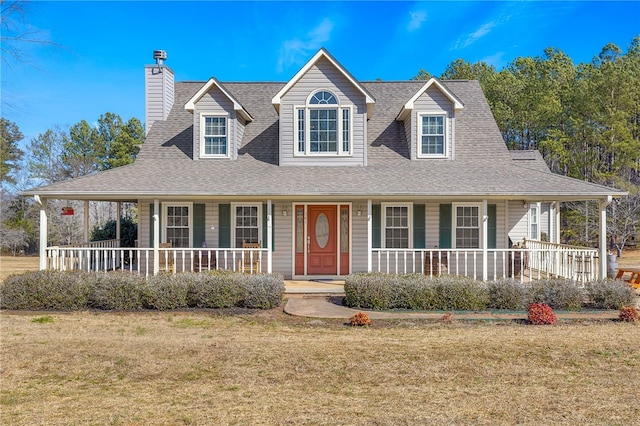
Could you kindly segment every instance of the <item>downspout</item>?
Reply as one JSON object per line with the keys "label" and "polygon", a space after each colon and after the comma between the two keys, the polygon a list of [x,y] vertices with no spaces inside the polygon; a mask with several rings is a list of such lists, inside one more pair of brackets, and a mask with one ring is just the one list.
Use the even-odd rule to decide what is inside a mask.
{"label": "downspout", "polygon": [[485,283],[488,279],[488,222],[488,204],[485,198],[482,203],[482,254],[483,280]]}
{"label": "downspout", "polygon": [[46,270],[47,265],[46,252],[46,248],[48,244],[48,227],[46,207],[47,207],[47,199],[41,199],[39,195],[34,195],[35,202],[39,205],[40,211],[40,222],[39,226],[40,230],[39,243],[39,270]]}
{"label": "downspout", "polygon": [[272,202],[270,198],[267,202],[267,273],[272,274],[272,251],[273,247],[272,242],[273,238],[273,223],[272,206]]}
{"label": "downspout", "polygon": [[153,225],[152,223],[154,232],[153,245],[153,254],[154,252],[153,261],[153,275],[157,275],[159,271],[159,242],[160,238],[159,213],[159,199],[154,199]]}
{"label": "downspout", "polygon": [[370,198],[367,202],[367,266],[367,270],[370,274],[372,271],[372,237],[373,233],[372,228],[372,202]]}
{"label": "downspout", "polygon": [[600,278],[604,280],[607,276],[607,263],[606,224],[607,220],[606,209],[612,202],[612,197],[610,194],[606,199],[600,200],[600,225],[599,236],[600,244],[599,242],[600,250]]}

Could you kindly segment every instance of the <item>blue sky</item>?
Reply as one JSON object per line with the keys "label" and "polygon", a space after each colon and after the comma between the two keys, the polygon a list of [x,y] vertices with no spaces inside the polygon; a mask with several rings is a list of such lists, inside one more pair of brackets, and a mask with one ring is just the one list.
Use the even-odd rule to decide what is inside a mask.
{"label": "blue sky", "polygon": [[66,128],[84,119],[92,124],[104,112],[115,112],[125,120],[135,116],[144,121],[144,65],[153,63],[152,52],[158,48],[167,51],[167,65],[174,70],[177,81],[205,81],[213,75],[221,81],[288,81],[320,47],[324,47],[360,81],[411,79],[422,67],[437,77],[453,60],[486,61],[500,69],[517,57],[541,55],[547,46],[560,48],[576,62],[588,62],[610,41],[626,51],[632,39],[640,34],[640,2],[553,1],[485,2],[376,1],[270,2],[164,1],[60,2],[31,2],[22,28],[39,31],[38,37],[54,42],[57,46],[24,45],[30,63],[2,60],[1,78],[2,115],[18,124],[25,136],[24,146],[32,138],[54,126]]}

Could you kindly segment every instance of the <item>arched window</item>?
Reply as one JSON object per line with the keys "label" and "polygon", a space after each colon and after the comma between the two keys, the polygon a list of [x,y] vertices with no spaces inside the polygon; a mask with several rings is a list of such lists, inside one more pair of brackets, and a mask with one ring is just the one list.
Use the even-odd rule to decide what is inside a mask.
{"label": "arched window", "polygon": [[351,113],[351,107],[340,104],[338,97],[328,90],[318,90],[309,96],[305,107],[296,109],[297,155],[331,154],[344,155],[350,155]]}

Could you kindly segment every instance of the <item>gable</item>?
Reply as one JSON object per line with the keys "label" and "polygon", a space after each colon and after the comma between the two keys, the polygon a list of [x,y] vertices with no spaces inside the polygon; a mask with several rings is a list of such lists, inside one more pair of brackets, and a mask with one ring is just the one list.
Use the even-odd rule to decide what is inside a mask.
{"label": "gable", "polygon": [[316,66],[320,60],[331,65],[331,67],[326,67],[326,65],[321,65],[324,72],[333,77],[331,81],[339,76],[343,77],[359,93],[364,96],[367,110],[367,116],[369,117],[372,111],[375,100],[367,90],[339,63],[322,47],[314,56],[311,60],[307,62],[285,86],[273,97],[272,102],[278,113],[280,112],[280,106],[283,98],[290,90],[296,86],[303,77],[305,77],[312,67]]}

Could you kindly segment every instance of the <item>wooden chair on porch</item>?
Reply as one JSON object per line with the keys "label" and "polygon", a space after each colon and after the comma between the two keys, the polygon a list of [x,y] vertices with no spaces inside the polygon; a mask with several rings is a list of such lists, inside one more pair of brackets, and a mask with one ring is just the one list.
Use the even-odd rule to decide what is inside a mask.
{"label": "wooden chair on porch", "polygon": [[[159,251],[159,269],[161,272],[165,272],[174,273],[174,262],[173,253],[170,251]],[[172,241],[167,243],[160,243],[158,248],[172,248]]]}
{"label": "wooden chair on porch", "polygon": [[248,273],[260,273],[260,257],[262,245],[261,240],[257,243],[243,242],[243,249],[256,249],[254,250],[247,250],[242,252],[243,258],[238,260],[238,271]]}

